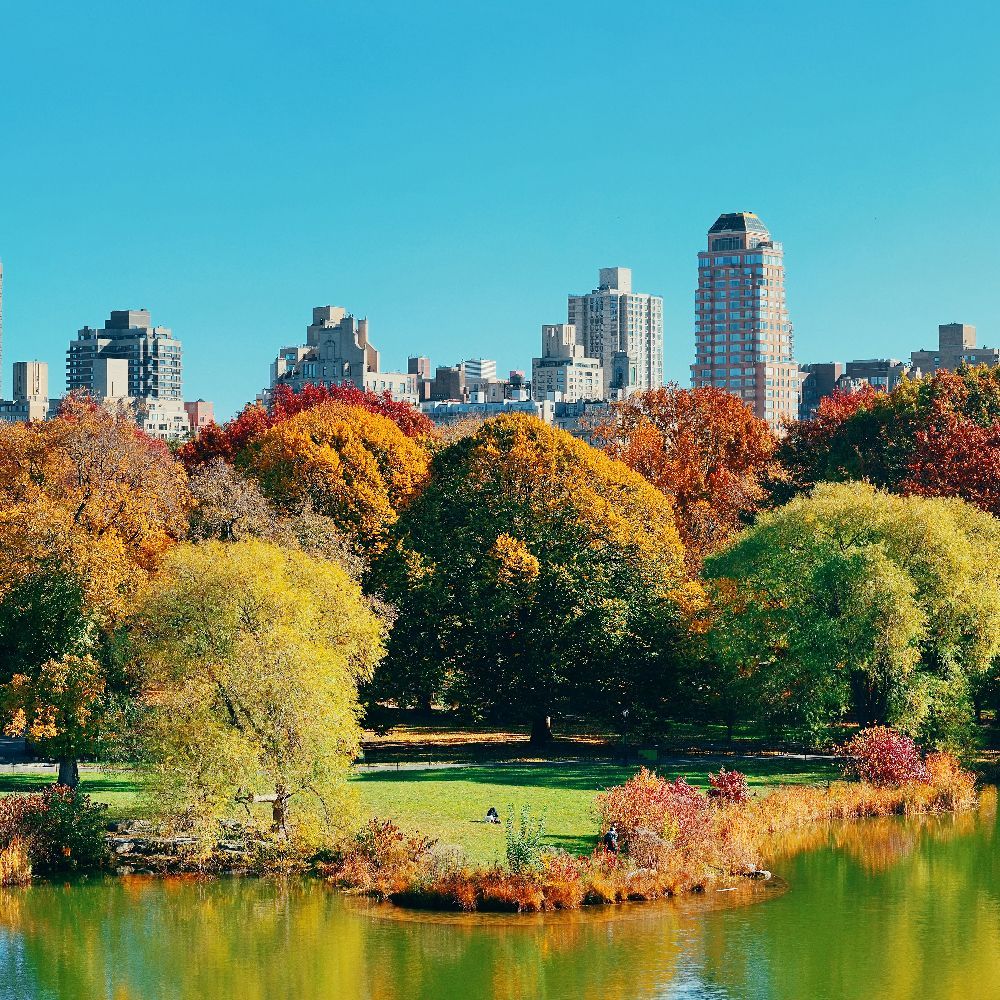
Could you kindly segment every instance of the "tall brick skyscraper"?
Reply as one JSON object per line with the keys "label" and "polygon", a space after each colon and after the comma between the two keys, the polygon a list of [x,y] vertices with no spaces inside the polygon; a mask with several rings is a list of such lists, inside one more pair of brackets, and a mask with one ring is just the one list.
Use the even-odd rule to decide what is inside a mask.
{"label": "tall brick skyscraper", "polygon": [[696,295],[696,359],[691,369],[693,385],[715,385],[740,397],[759,416],[778,429],[784,418],[797,418],[801,376],[793,355],[793,337],[785,300],[783,252],[782,244],[774,241],[761,220],[752,212],[723,213],[707,232],[707,249],[698,253],[699,280]]}

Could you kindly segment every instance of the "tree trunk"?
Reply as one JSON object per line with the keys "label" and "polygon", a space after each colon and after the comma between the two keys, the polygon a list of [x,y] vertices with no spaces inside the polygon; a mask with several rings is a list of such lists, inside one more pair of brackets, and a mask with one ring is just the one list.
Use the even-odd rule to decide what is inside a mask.
{"label": "tree trunk", "polygon": [[532,724],[530,740],[531,745],[536,746],[544,746],[550,744],[553,739],[550,716],[542,712],[533,719]]}
{"label": "tree trunk", "polygon": [[80,778],[77,759],[72,758],[58,760],[58,774],[57,783],[74,789],[78,786]]}
{"label": "tree trunk", "polygon": [[277,784],[272,804],[272,819],[273,829],[277,835],[283,839],[287,838],[287,805],[289,797],[287,790],[284,786]]}

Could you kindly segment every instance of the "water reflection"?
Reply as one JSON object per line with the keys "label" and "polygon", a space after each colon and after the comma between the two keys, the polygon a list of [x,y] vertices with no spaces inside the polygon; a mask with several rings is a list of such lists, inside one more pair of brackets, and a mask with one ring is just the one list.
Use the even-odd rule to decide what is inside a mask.
{"label": "water reflection", "polygon": [[[917,822],[892,820],[814,829],[774,846],[772,864],[792,886],[785,895],[760,885],[674,904],[603,908],[547,917],[451,916],[396,912],[343,898],[319,883],[303,882],[105,880],[68,886],[39,886],[0,893],[0,997],[21,1000],[281,999],[388,1000],[423,998],[604,998],[717,997],[721,998],[1000,997],[1000,882],[995,815],[985,814]],[[772,898],[762,905],[744,905],[755,891]]]}

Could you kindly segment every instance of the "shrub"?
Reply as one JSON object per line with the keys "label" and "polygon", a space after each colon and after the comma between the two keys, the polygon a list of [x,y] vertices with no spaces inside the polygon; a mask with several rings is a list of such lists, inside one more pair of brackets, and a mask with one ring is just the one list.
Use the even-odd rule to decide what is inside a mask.
{"label": "shrub", "polygon": [[107,862],[108,852],[105,837],[105,805],[92,803],[89,797],[67,786],[51,785],[40,793],[7,796],[0,800],[0,849],[6,850],[17,840],[22,841],[33,868],[40,873],[69,870],[88,870],[103,866]]}
{"label": "shrub", "polygon": [[927,773],[918,748],[911,738],[888,727],[878,726],[859,731],[842,749],[848,760],[845,766],[845,774],[881,787],[902,785],[907,782],[926,780]]}
{"label": "shrub", "polygon": [[355,836],[353,844],[345,854],[339,872],[340,879],[350,885],[384,898],[410,887],[429,863],[429,854],[437,842],[417,834],[406,834],[390,820],[381,821],[374,817]]}
{"label": "shrub", "polygon": [[727,771],[723,766],[717,774],[709,774],[709,795],[722,804],[733,803],[745,803],[749,797],[749,789],[746,775],[738,771]]}
{"label": "shrub", "polygon": [[515,820],[514,807],[510,805],[505,822],[507,866],[511,872],[517,874],[536,870],[541,867],[542,857],[542,841],[544,836],[545,820],[544,812],[537,818],[532,817],[530,807],[523,804]]}
{"label": "shrub", "polygon": [[647,830],[661,836],[676,848],[686,848],[702,837],[709,823],[708,800],[681,777],[669,782],[647,769],[643,768],[622,785],[613,787],[597,797],[602,833],[615,823],[622,846],[627,853],[632,839],[638,830]]}

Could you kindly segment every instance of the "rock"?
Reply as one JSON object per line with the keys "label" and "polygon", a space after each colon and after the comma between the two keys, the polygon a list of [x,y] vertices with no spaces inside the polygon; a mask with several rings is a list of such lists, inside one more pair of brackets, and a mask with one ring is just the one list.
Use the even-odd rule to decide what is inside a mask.
{"label": "rock", "polygon": [[758,869],[748,874],[750,878],[766,880],[772,878],[772,873],[767,870]]}

